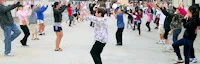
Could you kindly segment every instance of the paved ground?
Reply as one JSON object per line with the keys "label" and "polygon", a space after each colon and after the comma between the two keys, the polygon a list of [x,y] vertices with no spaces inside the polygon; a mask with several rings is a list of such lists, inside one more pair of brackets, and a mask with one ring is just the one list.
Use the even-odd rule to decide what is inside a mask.
{"label": "paved ground", "polygon": [[[46,36],[42,36],[38,37],[42,40],[36,41],[32,41],[30,37],[27,43],[31,46],[27,48],[21,47],[19,40],[22,39],[23,34],[21,34],[13,43],[13,45],[12,52],[17,55],[13,57],[4,57],[3,53],[4,51],[4,43],[2,42],[3,36],[1,29],[0,30],[0,64],[94,64],[89,52],[91,48],[94,43],[93,36],[94,36],[93,29],[94,28],[89,27],[89,22],[85,21],[85,22],[76,23],[76,25],[72,27],[68,27],[68,24],[64,23],[63,22],[63,27],[64,35],[61,46],[62,47],[64,51],[62,52],[54,52],[56,35],[53,31],[52,24],[52,16],[46,16],[46,24],[48,25],[46,29]],[[115,46],[116,42],[115,39],[116,25],[116,21],[113,16],[112,18],[108,18],[109,34],[109,39],[108,43],[105,47],[103,52],[102,55],[103,64],[171,64],[176,61],[176,57],[175,53],[171,52],[164,52],[164,48],[163,47],[164,45],[154,43],[158,41],[158,37],[157,30],[153,30],[152,32],[147,32],[146,33],[147,29],[144,23],[146,22],[144,18],[144,20],[141,28],[142,32],[142,36],[141,37],[137,37],[138,31],[133,31],[130,29],[125,28],[123,38],[124,46],[120,47]],[[194,45],[196,53],[196,57],[200,60],[200,42],[199,37],[198,37]],[[151,23],[151,24],[153,29],[154,25],[155,24]],[[200,64],[200,63],[196,63],[196,64]],[[182,37],[182,35],[179,36]],[[50,13],[52,12],[47,12]]]}

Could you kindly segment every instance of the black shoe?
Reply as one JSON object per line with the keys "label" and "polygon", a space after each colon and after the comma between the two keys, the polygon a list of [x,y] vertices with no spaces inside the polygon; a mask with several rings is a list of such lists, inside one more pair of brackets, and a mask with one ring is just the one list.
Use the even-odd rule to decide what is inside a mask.
{"label": "black shoe", "polygon": [[136,28],[131,29],[134,31],[135,29]]}
{"label": "black shoe", "polygon": [[39,35],[43,35],[41,32]]}
{"label": "black shoe", "polygon": [[23,46],[24,41],[22,40],[20,42]]}
{"label": "black shoe", "polygon": [[22,47],[29,47],[29,45],[22,45]]}
{"label": "black shoe", "polygon": [[122,46],[122,44],[116,44],[116,46]]}

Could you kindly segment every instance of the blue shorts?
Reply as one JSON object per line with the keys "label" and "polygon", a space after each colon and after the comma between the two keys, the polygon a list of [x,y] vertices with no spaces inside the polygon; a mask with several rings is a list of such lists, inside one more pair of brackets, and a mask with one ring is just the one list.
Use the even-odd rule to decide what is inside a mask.
{"label": "blue shorts", "polygon": [[54,26],[54,32],[61,32],[62,31],[62,27],[58,26]]}

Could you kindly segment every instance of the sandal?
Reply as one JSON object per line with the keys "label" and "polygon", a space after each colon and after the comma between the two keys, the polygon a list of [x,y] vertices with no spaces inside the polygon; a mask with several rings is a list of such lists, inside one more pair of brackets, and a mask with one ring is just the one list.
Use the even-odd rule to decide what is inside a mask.
{"label": "sandal", "polygon": [[60,47],[59,49],[55,49],[55,51],[63,51]]}
{"label": "sandal", "polygon": [[184,61],[182,60],[180,60],[175,63],[174,64],[184,63]]}
{"label": "sandal", "polygon": [[35,38],[34,40],[41,40],[39,38]]}
{"label": "sandal", "polygon": [[35,38],[30,39],[33,40],[35,40]]}

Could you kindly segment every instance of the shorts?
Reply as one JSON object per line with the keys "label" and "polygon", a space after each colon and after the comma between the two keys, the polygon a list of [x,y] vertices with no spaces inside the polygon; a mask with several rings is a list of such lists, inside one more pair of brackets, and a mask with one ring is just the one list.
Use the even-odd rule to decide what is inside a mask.
{"label": "shorts", "polygon": [[61,32],[62,31],[62,27],[58,26],[54,26],[54,32]]}
{"label": "shorts", "polygon": [[38,24],[30,24],[29,27],[30,25],[30,30],[32,34],[37,34],[38,30]]}
{"label": "shorts", "polygon": [[159,24],[158,31],[159,34],[164,34],[165,33],[164,26],[163,24]]}
{"label": "shorts", "polygon": [[77,14],[73,14],[73,17],[77,17]]}
{"label": "shorts", "polygon": [[42,20],[38,20],[39,25],[40,24],[43,24],[45,22]]}

